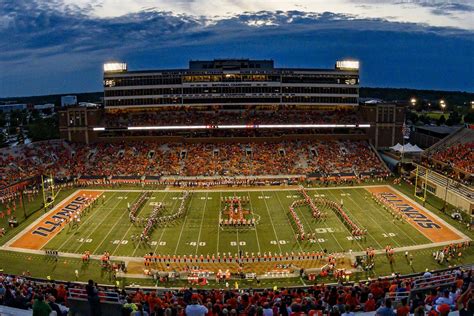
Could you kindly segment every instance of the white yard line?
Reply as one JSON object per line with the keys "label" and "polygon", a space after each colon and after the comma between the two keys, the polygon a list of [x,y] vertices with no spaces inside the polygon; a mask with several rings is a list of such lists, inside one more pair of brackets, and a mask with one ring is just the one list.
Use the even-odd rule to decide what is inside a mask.
{"label": "white yard line", "polygon": [[395,192],[408,201],[412,203],[431,216],[437,220],[442,223],[454,232],[459,236],[465,240],[471,240],[471,238],[466,235],[441,218],[437,215],[432,212],[409,197],[404,194],[393,187],[388,185],[383,185],[383,186],[393,190]]}
{"label": "white yard line", "polygon": [[[352,233],[346,226],[333,210],[330,210],[330,212],[331,212],[336,216],[337,220],[348,233],[352,236]],[[344,249],[340,244],[338,240],[334,235],[334,232],[333,234],[331,230],[330,232],[331,236],[335,239],[337,243],[343,250],[344,253]],[[362,251],[365,248],[360,244],[359,240],[355,239],[353,239]],[[336,200],[337,202],[337,197]]]}
{"label": "white yard line", "polygon": [[273,222],[268,206],[266,202],[265,195],[263,192],[264,191],[260,191],[263,200],[266,207],[267,212],[269,216],[270,221],[275,235],[276,240],[279,250],[280,253],[282,253],[281,246],[279,242],[279,239],[274,225]]}
{"label": "white yard line", "polygon": [[219,208],[218,212],[219,216],[217,226],[218,224],[217,235],[217,239],[216,254],[220,253],[219,252],[220,236],[220,228],[221,230],[220,223],[221,219],[222,205],[222,192],[220,192],[219,195]]}
{"label": "white yard line", "polygon": [[[255,231],[256,238],[258,249],[258,253],[261,253],[261,249],[258,235],[257,228],[258,223],[255,223],[254,231]],[[250,195],[248,191],[247,190],[247,194],[249,199],[250,209],[252,213],[254,213],[254,208],[253,208],[251,200],[252,200]],[[253,214],[251,215],[253,216]]]}
{"label": "white yard line", "polygon": [[[343,253],[345,251],[344,246],[343,248],[341,244],[340,244],[338,240],[332,231],[333,230],[329,230],[330,235],[331,235],[341,249]],[[307,222],[306,216],[304,214],[302,215],[305,221]],[[364,248],[362,248],[357,240],[355,240],[361,249],[361,250]],[[345,227],[344,223],[340,223],[344,226]],[[320,247],[322,248],[321,244]]]}
{"label": "white yard line", "polygon": [[[139,247],[141,242],[141,240],[138,240],[137,244],[132,254],[132,256],[135,256],[135,254]],[[169,193],[167,191],[163,197],[160,202],[163,203],[167,194]],[[146,206],[144,205],[143,205],[142,209]],[[132,225],[131,224],[129,229],[130,229]],[[150,201],[150,199],[146,200],[149,201]],[[148,202],[147,202],[148,204],[150,203]]]}
{"label": "white yard line", "polygon": [[[278,193],[275,193],[275,195],[276,195],[280,205],[281,206],[286,218],[288,223],[289,223],[289,227],[292,229],[293,235],[294,236],[296,236],[297,233],[295,231],[292,225],[291,224],[290,219],[289,219],[287,214],[285,213],[287,212],[280,199]],[[300,249],[300,251],[303,251],[301,244],[299,240],[296,240],[297,243]],[[321,250],[323,249],[321,245],[318,243],[319,247],[320,245]]]}
{"label": "white yard line", "polygon": [[[426,248],[440,247],[454,243],[466,241],[471,239],[447,222],[415,201],[399,191],[395,188],[389,185],[383,184],[377,184],[373,185],[358,186],[342,187],[310,188],[305,189],[311,191],[318,190],[353,189],[361,188],[384,187],[389,188],[411,203],[412,203],[425,212],[460,236],[460,239],[441,242],[394,248],[394,252],[400,252],[418,250]],[[50,211],[38,218],[0,248],[6,250],[24,253],[39,254],[44,254],[43,250],[35,250],[11,247],[12,242],[13,243],[49,215],[60,207],[63,201],[67,200],[74,196],[79,191],[83,189],[78,189],[72,193]],[[127,193],[138,192],[143,192],[143,190],[101,190],[87,189],[87,191],[97,191],[105,193],[123,192]],[[138,262],[142,262],[143,259],[138,257],[114,256],[114,259],[118,260]],[[191,192],[220,192],[221,196],[223,192],[236,192],[235,188],[232,190],[218,189],[196,190],[191,190]],[[244,188],[238,191],[245,191],[249,195],[250,205],[253,211],[249,192],[262,191],[262,188]],[[68,253],[60,252],[61,256],[73,258],[81,258],[82,254],[72,253]],[[263,191],[293,191],[293,187],[277,188],[267,189]],[[164,190],[146,190],[152,192],[180,192],[177,190],[167,188]],[[177,251],[186,220],[186,216],[185,218],[175,252]],[[277,237],[275,228],[271,219],[271,215],[267,206],[267,211],[270,216],[270,220],[276,237]],[[257,229],[255,229],[259,251],[260,247]],[[352,255],[364,255],[363,251],[359,252],[353,252]],[[385,250],[381,249],[375,251],[378,254],[383,254]],[[100,259],[100,255],[90,255],[94,259]],[[109,217],[107,216],[98,226],[94,231],[100,227],[103,221]],[[218,248],[219,246],[219,238],[218,240]],[[267,204],[264,198],[265,205]]]}
{"label": "white yard line", "polygon": [[[347,207],[345,207],[346,211],[357,225],[362,229],[366,228],[357,220],[355,215],[351,213]],[[367,236],[374,240],[377,245],[382,249],[383,247],[378,241],[375,237],[373,237],[371,233],[370,234],[368,229],[367,231]],[[367,216],[373,221],[374,221],[377,226],[383,231],[385,230],[370,216]],[[351,201],[357,206],[358,206],[356,202],[350,197],[352,195],[345,195],[348,196]],[[331,192],[329,194],[335,197],[335,201],[337,201],[338,197],[338,196]],[[400,246],[400,244],[394,240],[392,239],[394,238],[390,237],[394,243]]]}
{"label": "white yard line", "polygon": [[[457,243],[465,241],[464,239],[455,240],[442,242],[403,247],[397,248],[393,248],[394,252],[403,252],[408,251],[421,250],[427,248],[436,248],[445,246],[453,243]],[[44,255],[44,251],[40,250],[35,250],[22,248],[10,247],[4,247],[3,250],[23,253],[37,254]],[[114,260],[136,262],[143,262],[143,257],[114,256],[112,259]],[[61,257],[76,258],[82,258],[82,254],[74,253],[70,253],[60,252]],[[360,255],[364,255],[366,251],[360,251],[358,252],[353,252],[352,255],[355,256]],[[379,249],[374,252],[377,254],[385,254],[385,249]],[[101,257],[101,255],[91,255],[91,259],[99,260]],[[347,251],[345,254],[349,254]]]}
{"label": "white yard line", "polygon": [[[162,228],[162,232],[160,236],[160,238],[157,244],[154,249],[154,254],[158,253],[157,252],[158,246],[159,248],[160,243],[162,240],[164,233],[165,232],[167,228],[165,224]],[[174,210],[176,206],[179,202],[180,200],[178,198],[175,200],[176,201],[172,203],[171,212],[174,212]],[[167,195],[170,192],[166,192]]]}
{"label": "white yard line", "polygon": [[[79,225],[78,230],[85,226],[86,222],[87,223],[93,218],[97,211],[101,210],[108,209],[108,207],[106,208],[103,207],[103,205],[106,205],[112,198],[116,194],[112,194],[106,201],[105,200],[102,206],[98,206],[97,209],[96,209],[87,216],[86,220]],[[71,238],[75,237],[75,235],[73,232],[57,249],[59,250],[70,241]],[[51,238],[43,247],[43,248],[47,246],[50,241],[54,239],[55,238]],[[110,208],[110,210],[113,210],[115,208]],[[64,226],[68,225],[70,224],[64,224]]]}
{"label": "white yard line", "polygon": [[[63,206],[63,202],[67,201],[69,200],[81,190],[77,189],[79,190],[76,190],[67,197],[61,201],[54,207],[49,211],[45,213],[34,221],[13,237],[9,240],[2,246],[0,248],[6,247],[10,247],[13,243],[26,234],[34,227],[46,218],[51,214],[58,210],[59,208]],[[101,190],[96,190],[99,191],[103,191]],[[53,239],[52,237],[50,240]]]}
{"label": "white yard line", "polygon": [[[92,253],[95,253],[100,247],[107,239],[108,237],[114,229],[126,214],[127,216],[128,214],[127,212],[123,212],[123,213],[118,219],[113,226],[108,232],[104,238],[103,236],[103,238],[99,245],[96,247]],[[90,233],[88,238],[93,234],[94,234],[98,227],[99,229],[100,227],[100,225],[91,232],[93,233]],[[117,205],[118,207],[118,204]],[[77,250],[76,251],[77,253]]]}
{"label": "white yard line", "polygon": [[206,214],[206,209],[208,197],[208,193],[206,193],[202,216],[200,225],[198,237],[198,241],[196,247],[195,255],[199,254],[198,253],[199,246],[201,235],[204,218],[205,212]]}
{"label": "white yard line", "polygon": [[[186,221],[188,217],[188,213],[186,210],[186,216],[184,217],[184,221],[180,232],[178,240],[176,246],[174,254],[176,255],[182,235],[185,225]],[[188,209],[190,209],[193,199],[195,198],[193,194],[192,196],[192,193],[189,194],[191,194]]]}
{"label": "white yard line", "polygon": [[[119,199],[118,201],[107,215],[102,220],[97,226],[97,227],[92,230],[87,236],[88,237],[84,237],[84,239],[89,239],[92,234],[98,229],[100,229],[103,222],[107,220],[108,220],[110,215],[123,200],[121,200]],[[81,243],[76,249],[74,252],[77,252],[80,248],[82,245]]]}
{"label": "white yard line", "polygon": [[[393,215],[391,219],[390,217],[386,210],[382,210],[381,208],[377,207],[371,207],[373,206],[370,207],[374,209],[379,213],[386,218],[389,218],[389,220],[393,220]],[[416,241],[412,239],[410,235],[406,233],[403,229],[399,228],[395,225],[391,225],[398,228],[406,237],[412,241],[413,245],[416,245],[417,243]],[[383,229],[380,224],[376,221],[370,216],[369,216],[379,227]],[[393,237],[389,237],[399,246],[401,245],[399,243],[395,241]],[[360,206],[351,198],[350,198],[354,203],[355,204],[360,208]],[[403,219],[401,220],[410,225],[410,226],[412,225]],[[370,195],[370,192],[369,194],[369,198],[373,201],[374,201]],[[390,232],[385,232],[388,233]]]}

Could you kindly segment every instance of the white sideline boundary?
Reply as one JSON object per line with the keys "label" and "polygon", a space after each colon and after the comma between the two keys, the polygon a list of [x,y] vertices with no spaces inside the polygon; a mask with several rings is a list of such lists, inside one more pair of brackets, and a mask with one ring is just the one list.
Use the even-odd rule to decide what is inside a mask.
{"label": "white sideline boundary", "polygon": [[[70,199],[80,191],[81,191],[81,189],[77,189],[72,193],[61,201],[49,211],[45,213],[30,224],[12,238],[5,243],[0,249],[2,249],[5,247],[11,247],[9,246],[31,230],[32,228],[38,224],[52,213],[59,209],[63,204],[63,202]],[[101,191],[99,190],[92,190],[95,191]]]}
{"label": "white sideline boundary", "polygon": [[[433,243],[393,248],[394,252],[401,252],[419,250],[429,248],[441,247],[455,243],[459,243],[472,240],[472,239],[442,219],[437,215],[427,209],[392,186],[385,184],[379,184],[377,185],[354,186],[336,187],[312,188],[304,188],[308,190],[352,189],[378,187],[384,187],[392,190],[408,201],[414,204],[457,234],[462,238],[459,239]],[[113,190],[85,189],[77,189],[48,212],[41,216],[25,228],[19,233],[0,247],[1,250],[17,252],[30,254],[45,255],[44,250],[39,250],[11,247],[11,244],[28,232],[32,228],[51,213],[57,210],[62,204],[62,202],[69,199],[80,191],[85,190],[89,191],[112,192],[141,192],[145,191],[165,193],[171,190]],[[261,192],[264,191],[287,191],[294,189],[290,187],[284,188],[279,188],[265,189],[261,187],[241,189],[241,191]],[[112,260],[118,260],[126,262],[143,262],[143,257],[111,256]],[[188,190],[194,192],[236,192],[235,188],[232,190],[219,189],[195,190]],[[82,254],[62,252],[59,252],[59,256],[67,258],[82,258]],[[365,251],[354,252],[354,251],[350,253],[346,252],[340,253],[346,256],[354,256],[365,255]],[[385,253],[385,249],[376,249],[375,254],[381,254]],[[100,260],[101,255],[96,255],[90,254],[92,259]]]}

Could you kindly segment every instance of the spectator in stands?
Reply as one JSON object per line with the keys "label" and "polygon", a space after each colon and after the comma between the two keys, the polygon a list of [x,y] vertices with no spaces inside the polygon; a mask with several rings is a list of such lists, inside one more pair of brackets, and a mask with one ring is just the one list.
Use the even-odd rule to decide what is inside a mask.
{"label": "spectator in stands", "polygon": [[131,313],[130,316],[149,316],[149,313],[145,311],[144,310],[142,304],[138,303],[137,306],[137,310]]}
{"label": "spectator in stands", "polygon": [[459,311],[459,316],[473,316],[474,314],[474,299],[470,299],[465,306],[464,304],[463,306]]}
{"label": "spectator in stands", "polygon": [[444,304],[446,304],[450,306],[450,307],[453,306],[454,302],[450,297],[450,293],[448,290],[444,290],[446,291],[443,291],[442,295],[436,299],[435,304],[437,306]]}
{"label": "spectator in stands", "polygon": [[187,316],[203,316],[207,314],[208,313],[208,309],[204,306],[203,306],[200,298],[198,294],[194,293],[196,294],[192,294],[191,300],[192,300],[191,304],[187,305],[185,311]]}
{"label": "spectator in stands", "polygon": [[128,312],[128,314],[138,310],[137,305],[132,301],[132,297],[128,296],[126,299],[126,303],[123,306],[124,311],[127,312]]}
{"label": "spectator in stands", "polygon": [[420,307],[422,307],[424,311],[424,300],[423,296],[421,292],[417,292],[415,295],[415,298],[412,300],[410,308],[410,313],[415,313],[415,310]]}
{"label": "spectator in stands", "polygon": [[345,300],[345,304],[350,306],[350,310],[353,311],[358,307],[359,303],[358,295],[356,290],[354,288],[350,293],[346,295]]}
{"label": "spectator in stands", "polygon": [[408,306],[408,302],[407,298],[402,298],[400,305],[397,309],[397,316],[406,316],[410,314],[410,307]]}
{"label": "spectator in stands", "polygon": [[372,293],[369,293],[368,296],[368,298],[364,305],[364,311],[367,312],[371,312],[376,310],[376,303],[374,297]]}
{"label": "spectator in stands", "polygon": [[436,308],[432,309],[428,315],[439,316],[447,316],[451,310],[449,305],[447,304],[440,304],[442,305],[437,305]]}
{"label": "spectator in stands", "polygon": [[[467,286],[466,290],[461,294],[457,300],[458,305],[461,306],[462,306],[462,308],[468,311],[471,310],[472,312],[472,309],[469,309],[469,305],[468,302],[471,302],[472,305],[472,300],[474,300],[474,281],[470,281],[469,286]],[[470,276],[469,274],[469,278],[470,280]]]}
{"label": "spectator in stands", "polygon": [[0,285],[0,304],[3,304],[4,300],[3,301],[5,293],[5,288],[1,282]]}
{"label": "spectator in stands", "polygon": [[341,314],[341,316],[355,316],[354,312],[351,311],[352,309],[351,305],[347,304],[345,306],[344,313]]}
{"label": "spectator in stands", "polygon": [[94,282],[93,280],[89,280],[87,285],[86,286],[87,298],[89,303],[91,314],[93,316],[101,316],[101,308],[100,303],[99,292],[97,286]]}
{"label": "spectator in stands", "polygon": [[379,309],[377,309],[376,314],[378,316],[395,316],[395,314],[392,308],[392,302],[390,298],[386,298],[383,306],[379,307]]}
{"label": "spectator in stands", "polygon": [[49,316],[52,311],[51,307],[44,301],[44,297],[40,294],[41,295],[37,295],[34,301],[33,308],[33,316]]}
{"label": "spectator in stands", "polygon": [[56,300],[54,296],[53,295],[49,295],[51,296],[48,296],[47,302],[49,305],[51,309],[51,310],[56,312],[57,316],[65,315],[61,310],[58,304],[56,304]]}

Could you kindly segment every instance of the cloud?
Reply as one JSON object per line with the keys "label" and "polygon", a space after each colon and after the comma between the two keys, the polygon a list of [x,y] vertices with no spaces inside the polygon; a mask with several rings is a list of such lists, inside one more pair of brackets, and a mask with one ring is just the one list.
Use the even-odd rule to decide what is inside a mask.
{"label": "cloud", "polygon": [[[474,70],[472,55],[474,38],[472,31],[449,27],[438,27],[415,23],[391,22],[381,18],[362,18],[357,15],[328,12],[309,12],[301,10],[279,11],[252,11],[217,19],[211,17],[180,14],[150,8],[116,17],[100,18],[91,14],[102,2],[87,2],[88,6],[67,4],[59,0],[48,2],[36,0],[6,0],[4,6],[0,7],[0,65],[0,96],[24,95],[81,91],[101,91],[101,63],[113,59],[127,61],[130,69],[185,67],[188,60],[227,57],[272,58],[281,66],[331,67],[337,58],[352,57],[361,59],[363,67],[362,76],[364,85],[434,88],[472,90],[474,86],[471,78]],[[194,5],[200,1],[182,1],[182,5]]]}

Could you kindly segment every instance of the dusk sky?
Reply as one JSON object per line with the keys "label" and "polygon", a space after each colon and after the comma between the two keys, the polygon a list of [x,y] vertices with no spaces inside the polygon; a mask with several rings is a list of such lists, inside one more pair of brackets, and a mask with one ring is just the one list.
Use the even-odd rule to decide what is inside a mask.
{"label": "dusk sky", "polygon": [[163,68],[186,68],[190,59],[208,59],[233,57],[274,59],[276,67],[301,67],[332,68],[337,59],[354,58],[361,60],[361,85],[373,87],[401,87],[427,89],[474,91],[474,0],[454,0],[450,1],[432,0],[302,0],[298,1],[230,0],[209,1],[201,0],[0,0],[0,97],[98,91],[102,90],[102,64],[110,60],[127,61],[129,70]]}

